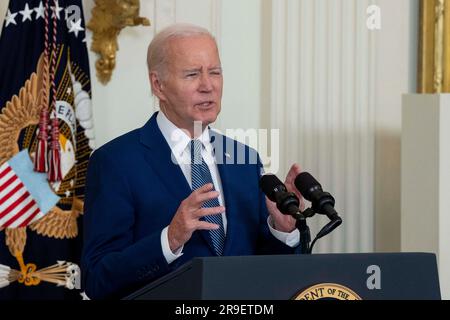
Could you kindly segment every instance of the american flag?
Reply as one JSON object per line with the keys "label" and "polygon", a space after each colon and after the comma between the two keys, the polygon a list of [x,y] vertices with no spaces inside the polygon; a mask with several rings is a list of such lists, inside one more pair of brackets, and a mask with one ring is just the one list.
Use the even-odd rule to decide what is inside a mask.
{"label": "american flag", "polygon": [[51,189],[47,182],[45,174],[37,173],[33,171],[33,165],[26,149],[25,149],[11,159],[0,166],[0,228],[11,228],[24,227],[41,218],[56,204],[59,199]]}

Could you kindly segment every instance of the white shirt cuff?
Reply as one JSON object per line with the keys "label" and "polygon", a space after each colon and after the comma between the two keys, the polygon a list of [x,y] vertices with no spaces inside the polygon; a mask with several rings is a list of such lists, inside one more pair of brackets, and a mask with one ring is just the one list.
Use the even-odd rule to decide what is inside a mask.
{"label": "white shirt cuff", "polygon": [[300,234],[298,228],[293,231],[289,233],[279,231],[274,228],[274,226],[273,221],[271,216],[269,216],[267,220],[267,222],[270,231],[275,238],[284,243],[290,247],[293,248],[298,246],[300,242]]}
{"label": "white shirt cuff", "polygon": [[183,255],[182,251],[184,247],[184,245],[180,248],[174,253],[171,251],[169,243],[168,234],[168,226],[162,230],[161,235],[161,243],[163,254],[168,264],[170,264]]}

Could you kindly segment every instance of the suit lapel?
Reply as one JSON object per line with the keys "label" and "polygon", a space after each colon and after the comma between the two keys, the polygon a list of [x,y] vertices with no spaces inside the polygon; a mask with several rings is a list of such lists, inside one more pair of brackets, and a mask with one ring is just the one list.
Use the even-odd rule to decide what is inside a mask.
{"label": "suit lapel", "polygon": [[191,190],[187,181],[179,165],[172,162],[172,151],[157,125],[156,119],[157,113],[155,113],[143,128],[141,128],[140,142],[147,147],[147,151],[145,154],[145,159],[151,166],[156,174],[158,175],[159,179],[166,187],[176,200],[180,202],[189,196]]}

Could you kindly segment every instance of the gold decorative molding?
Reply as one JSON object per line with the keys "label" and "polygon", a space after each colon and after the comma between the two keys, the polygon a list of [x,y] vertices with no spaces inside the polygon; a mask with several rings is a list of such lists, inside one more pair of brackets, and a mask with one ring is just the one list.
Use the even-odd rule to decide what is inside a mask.
{"label": "gold decorative molding", "polygon": [[118,45],[117,38],[122,29],[129,26],[136,26],[140,25],[149,26],[150,22],[147,18],[139,17],[140,4],[138,0],[95,0],[95,6],[92,10],[92,17],[87,26],[93,33],[93,38],[91,50],[97,53],[99,57],[96,62],[97,77],[101,83],[106,84],[110,81],[112,74],[116,64],[116,51],[118,51]]}
{"label": "gold decorative molding", "polygon": [[418,86],[417,91],[420,93],[450,93],[450,0],[420,0],[420,30],[418,72]]}

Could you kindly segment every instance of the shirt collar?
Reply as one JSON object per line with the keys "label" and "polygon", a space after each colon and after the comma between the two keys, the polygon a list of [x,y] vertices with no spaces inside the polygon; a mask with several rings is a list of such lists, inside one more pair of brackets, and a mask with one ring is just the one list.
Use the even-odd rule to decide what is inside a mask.
{"label": "shirt collar", "polygon": [[[173,123],[168,119],[164,113],[160,111],[157,116],[157,124],[169,146],[173,153],[178,156],[181,156],[186,149],[190,151],[189,145],[191,141],[191,139],[183,130],[179,128]],[[208,152],[211,152],[212,148],[209,131],[209,127],[207,127],[198,138],[202,143],[205,148]]]}

